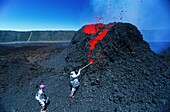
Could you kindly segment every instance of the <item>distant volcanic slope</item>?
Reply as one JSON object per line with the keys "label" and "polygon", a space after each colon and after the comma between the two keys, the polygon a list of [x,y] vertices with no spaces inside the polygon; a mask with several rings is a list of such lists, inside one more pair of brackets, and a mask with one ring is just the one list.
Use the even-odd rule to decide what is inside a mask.
{"label": "distant volcanic slope", "polygon": [[74,69],[79,69],[90,62],[94,63],[82,71],[80,88],[76,94],[76,96],[83,103],[83,107],[88,107],[90,102],[91,109],[114,111],[118,112],[129,111],[168,111],[168,107],[170,99],[170,73],[167,64],[162,61],[154,52],[152,52],[147,42],[144,41],[141,34],[137,28],[133,25],[128,23],[111,23],[106,25],[104,24],[95,24],[87,25],[83,27],[76,33],[71,42],[69,46],[65,50],[65,59],[66,63],[65,68],[65,72],[68,72]]}

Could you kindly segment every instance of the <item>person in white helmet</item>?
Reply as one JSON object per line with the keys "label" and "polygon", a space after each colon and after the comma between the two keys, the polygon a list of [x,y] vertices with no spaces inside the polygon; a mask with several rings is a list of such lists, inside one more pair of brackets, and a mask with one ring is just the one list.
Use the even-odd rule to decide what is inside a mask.
{"label": "person in white helmet", "polygon": [[75,70],[70,72],[70,76],[71,90],[69,96],[72,97],[74,97],[75,91],[76,91],[78,87],[80,82],[79,83],[79,78],[78,78],[80,75],[81,70],[82,70],[92,64],[94,62],[91,62],[89,63],[80,69],[79,68],[78,72]]}
{"label": "person in white helmet", "polygon": [[44,91],[45,85],[40,85],[40,88],[35,97],[36,100],[38,100],[41,107],[41,112],[42,112],[46,111],[46,107],[47,109],[46,105],[48,102],[48,98],[45,93]]}
{"label": "person in white helmet", "polygon": [[79,80],[78,76],[80,75],[81,70],[80,68],[78,72],[75,70],[70,72],[70,82],[72,87],[71,88],[70,94],[69,95],[70,97],[74,97],[74,94],[77,89],[79,85]]}

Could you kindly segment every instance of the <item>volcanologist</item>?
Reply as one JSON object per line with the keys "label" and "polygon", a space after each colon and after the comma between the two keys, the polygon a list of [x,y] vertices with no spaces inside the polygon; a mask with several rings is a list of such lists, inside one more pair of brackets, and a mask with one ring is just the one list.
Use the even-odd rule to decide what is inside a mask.
{"label": "volcanologist", "polygon": [[79,69],[78,73],[77,70],[72,71],[70,74],[70,78],[71,88],[70,95],[68,96],[73,97],[74,94],[79,85],[79,80],[78,76],[79,76],[82,69]]}
{"label": "volcanologist", "polygon": [[91,64],[93,63],[91,61],[90,63],[83,67],[77,71],[78,70],[74,70],[70,72],[70,80],[71,86],[71,90],[69,95],[71,98],[74,97],[75,92],[79,86],[79,82],[80,84],[78,76],[79,78],[80,75],[81,70],[82,70]]}
{"label": "volcanologist", "polygon": [[35,97],[36,100],[38,100],[41,107],[41,111],[39,112],[46,112],[47,104],[49,103],[48,99],[49,99],[46,95],[44,91],[45,85],[40,85],[40,88]]}

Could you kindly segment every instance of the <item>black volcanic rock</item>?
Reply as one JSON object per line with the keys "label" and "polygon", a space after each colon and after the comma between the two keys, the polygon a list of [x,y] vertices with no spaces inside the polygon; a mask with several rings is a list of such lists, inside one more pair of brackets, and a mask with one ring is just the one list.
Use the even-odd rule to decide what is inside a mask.
{"label": "black volcanic rock", "polygon": [[[121,112],[128,111],[168,111],[169,99],[170,91],[166,88],[170,88],[169,68],[150,48],[147,42],[144,41],[141,34],[138,29],[134,26],[130,24],[126,23],[112,23],[107,25],[106,25],[95,34],[86,34],[82,31],[86,26],[82,28],[76,33],[68,47],[61,53],[63,61],[65,60],[65,64],[61,66],[63,66],[65,75],[64,78],[69,78],[69,72],[74,69],[78,69],[82,67],[88,63],[88,53],[91,52],[91,56],[94,60],[94,64],[90,65],[89,67],[82,71],[80,87],[75,96],[76,97],[72,103],[68,105],[73,105],[73,107],[68,106],[64,107],[69,110],[74,111],[74,106],[76,106],[82,110],[87,111],[117,111],[115,112],[123,111]],[[103,30],[107,29],[111,25],[112,25],[105,37],[95,45],[95,50],[89,50],[89,41],[97,37]],[[60,103],[60,105],[65,105],[66,101],[65,103]],[[55,109],[58,110],[58,108]]]}
{"label": "black volcanic rock", "polygon": [[[140,32],[134,25],[126,23],[111,23],[107,25],[99,24],[94,25],[95,29],[93,34],[84,33],[84,30],[87,26],[82,27],[74,36],[68,47],[59,54],[51,55],[39,62],[34,64],[31,68],[30,75],[31,78],[26,78],[29,83],[30,87],[25,87],[26,83],[22,82],[22,84],[15,87],[17,91],[11,90],[6,92],[14,91],[16,95],[20,95],[27,99],[26,102],[20,98],[16,99],[18,97],[8,99],[8,97],[1,101],[1,103],[6,110],[29,110],[33,111],[38,110],[37,103],[33,98],[35,94],[38,90],[37,85],[44,83],[46,86],[46,92],[50,99],[50,104],[47,111],[52,112],[60,111],[73,112],[129,112],[137,111],[142,112],[168,112],[170,99],[170,69],[167,62],[163,61],[159,56],[152,52],[147,42],[144,41]],[[79,69],[89,63],[89,58],[94,60],[94,63],[82,71],[80,78],[80,86],[73,99],[68,98],[69,90],[69,72],[74,69]],[[108,30],[108,31],[102,40],[98,40],[93,49],[90,49],[90,41],[101,35],[104,30]],[[18,104],[14,107],[14,103],[8,101],[11,100],[15,100]],[[4,93],[6,91],[2,89]]]}

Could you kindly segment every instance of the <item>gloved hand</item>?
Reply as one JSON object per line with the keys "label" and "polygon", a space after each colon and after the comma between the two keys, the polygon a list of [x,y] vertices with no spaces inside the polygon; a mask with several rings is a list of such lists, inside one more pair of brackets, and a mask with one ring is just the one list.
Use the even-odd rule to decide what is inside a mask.
{"label": "gloved hand", "polygon": [[43,99],[41,100],[45,102],[46,100],[47,99]]}

